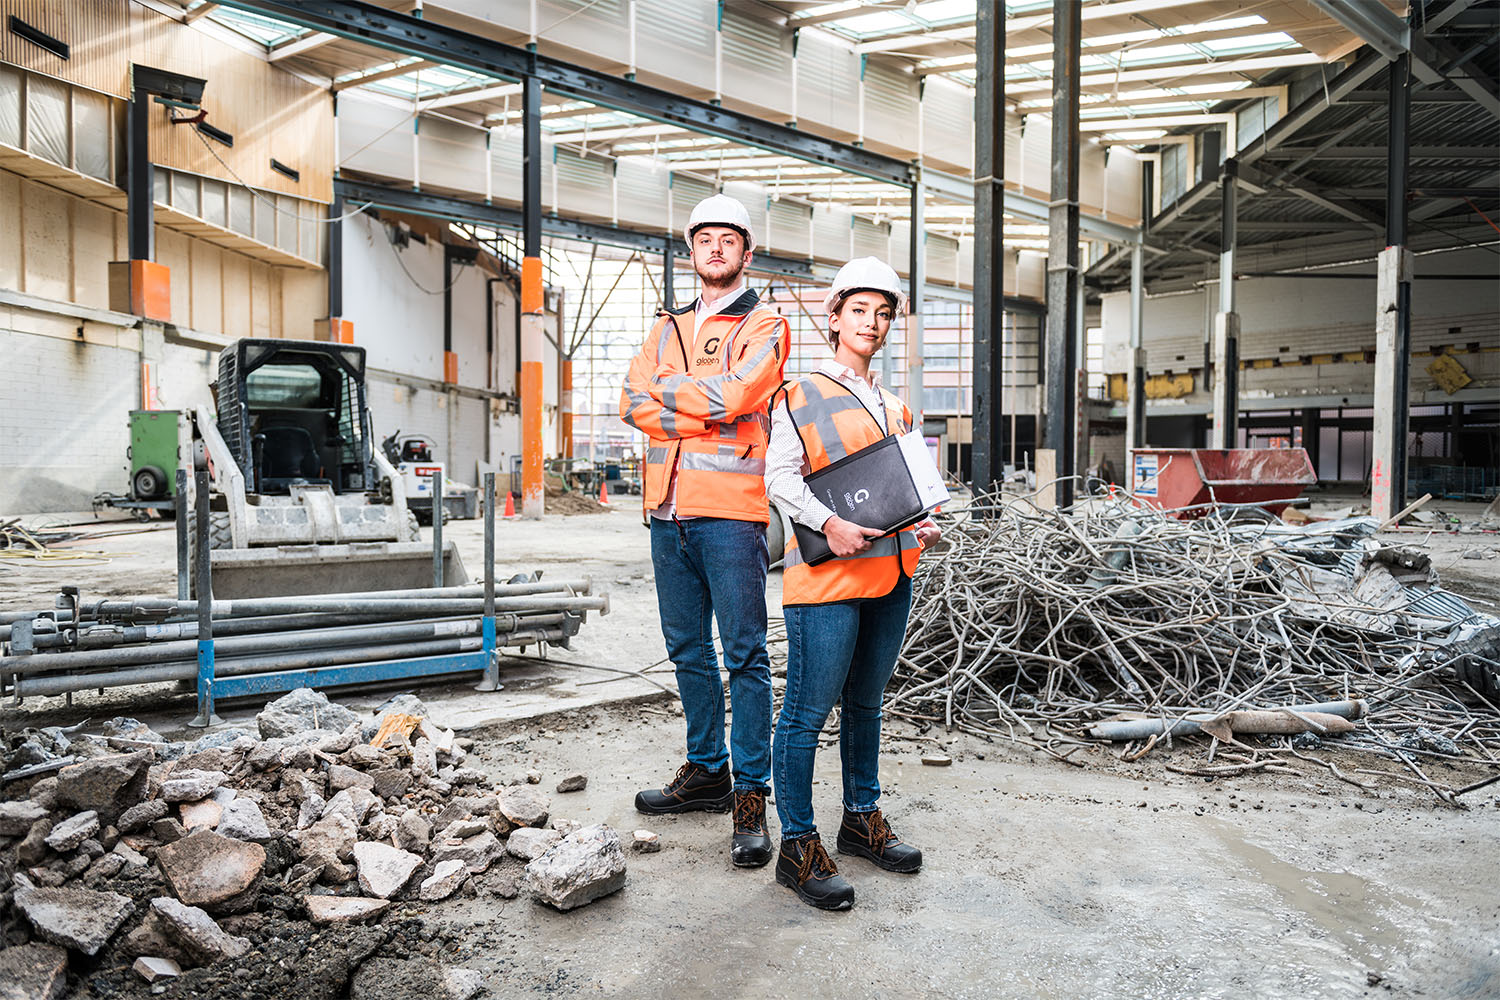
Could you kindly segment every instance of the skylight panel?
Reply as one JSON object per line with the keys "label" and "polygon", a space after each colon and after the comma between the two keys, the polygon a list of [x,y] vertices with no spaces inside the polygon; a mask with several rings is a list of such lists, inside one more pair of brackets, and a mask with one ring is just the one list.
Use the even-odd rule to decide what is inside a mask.
{"label": "skylight panel", "polygon": [[1201,44],[1217,53],[1237,53],[1265,49],[1267,50],[1297,45],[1294,39],[1283,32],[1269,33],[1228,39],[1210,40]]}
{"label": "skylight panel", "polygon": [[1099,137],[1106,141],[1143,142],[1161,138],[1167,135],[1167,131],[1163,129],[1144,129],[1104,133]]}
{"label": "skylight panel", "polygon": [[862,34],[909,29],[915,33],[920,28],[910,20],[898,12],[880,11],[874,13],[854,16],[834,23],[839,28],[857,34]]}
{"label": "skylight panel", "polygon": [[307,29],[278,20],[260,15],[238,10],[218,8],[206,16],[239,33],[270,46],[295,38],[305,33]]}
{"label": "skylight panel", "polygon": [[1202,59],[1202,54],[1186,44],[1154,46],[1147,50],[1136,52],[1125,50],[1119,53],[1120,60],[1126,65],[1172,61],[1184,59]]}
{"label": "skylight panel", "polygon": [[976,0],[929,0],[929,2],[919,3],[912,12],[917,17],[928,23],[938,22],[954,19],[976,16]]}

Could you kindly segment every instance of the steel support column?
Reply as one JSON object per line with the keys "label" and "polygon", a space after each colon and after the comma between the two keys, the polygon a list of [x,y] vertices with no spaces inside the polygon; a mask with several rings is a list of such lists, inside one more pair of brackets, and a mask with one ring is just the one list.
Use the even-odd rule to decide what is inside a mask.
{"label": "steel support column", "polygon": [[1239,357],[1238,350],[1239,317],[1236,310],[1234,264],[1237,236],[1237,204],[1238,182],[1236,162],[1232,159],[1225,162],[1221,180],[1221,243],[1219,285],[1219,311],[1215,314],[1213,336],[1214,385],[1213,392],[1213,425],[1209,447],[1224,449],[1236,447],[1238,422]]}
{"label": "steel support column", "polygon": [[673,282],[675,266],[673,241],[669,235],[663,251],[663,276],[662,289],[663,307],[669,309],[674,306],[674,295]]}
{"label": "steel support column", "polygon": [[1404,507],[1407,475],[1411,302],[1414,256],[1407,246],[1407,197],[1409,184],[1410,56],[1403,54],[1393,61],[1389,70],[1388,172],[1386,210],[1387,247],[1379,254],[1377,273],[1376,346],[1371,482],[1371,514],[1382,520],[1392,517]]}
{"label": "steel support column", "polygon": [[154,169],[149,158],[148,126],[152,95],[144,86],[136,85],[133,90],[127,114],[126,164],[127,228],[128,257],[132,260],[154,260]]}
{"label": "steel support column", "polygon": [[[918,177],[911,190],[909,265],[910,290],[906,353],[907,375],[907,400],[915,419],[915,427],[921,430],[924,408],[924,374],[925,332],[922,312],[924,299],[923,289],[926,274],[925,257],[925,188]],[[889,366],[893,357],[889,347],[885,352],[885,363]],[[889,372],[884,377],[888,388],[892,379]]]}
{"label": "steel support column", "polygon": [[541,81],[529,75],[523,82],[523,251],[521,297],[522,516],[528,519],[539,519],[544,511],[543,452],[544,349],[545,333],[543,274],[541,258],[541,184],[542,162],[541,129]]}
{"label": "steel support column", "polygon": [[1079,218],[1079,111],[1081,36],[1081,5],[1074,0],[1053,0],[1053,57],[1052,157],[1046,295],[1047,308],[1046,351],[1046,446],[1054,452],[1055,502],[1060,508],[1072,504],[1077,461],[1075,445],[1078,374]]}
{"label": "steel support column", "polygon": [[972,484],[975,495],[998,491],[1003,475],[1003,430],[1002,413],[1004,302],[1003,286],[1004,142],[1004,64],[1005,34],[1004,11],[989,2],[977,6],[975,45],[977,57],[975,103],[973,298],[974,342],[972,432]]}

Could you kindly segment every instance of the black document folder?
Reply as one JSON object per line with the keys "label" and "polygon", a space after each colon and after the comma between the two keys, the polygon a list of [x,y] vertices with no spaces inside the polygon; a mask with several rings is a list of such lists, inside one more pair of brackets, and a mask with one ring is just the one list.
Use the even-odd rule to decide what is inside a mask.
{"label": "black document folder", "polygon": [[[804,480],[818,499],[845,520],[889,534],[923,520],[927,516],[896,436],[890,435],[807,476]],[[802,561],[816,566],[834,557],[825,535],[794,520],[793,527]]]}

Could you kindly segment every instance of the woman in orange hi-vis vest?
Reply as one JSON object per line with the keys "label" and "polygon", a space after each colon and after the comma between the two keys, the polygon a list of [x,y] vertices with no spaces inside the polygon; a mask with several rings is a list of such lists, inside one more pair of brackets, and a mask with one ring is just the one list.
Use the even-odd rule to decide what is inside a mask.
{"label": "woman in orange hi-vis vest", "polygon": [[[634,803],[640,812],[733,811],[730,859],[736,867],[763,867],[773,853],[764,815],[770,780],[771,681],[766,647],[767,503],[764,481],[769,399],[781,383],[790,340],[786,320],[760,304],[741,273],[754,251],[754,236],[746,208],[729,196],[714,195],[695,206],[684,232],[702,290],[694,303],[661,312],[627,375],[619,409],[623,420],[648,436],[642,498],[650,527],[653,565],[663,636],[675,670],[687,728],[687,760],[663,788],[641,790]],[[729,747],[726,752],[724,688],[711,636],[717,622],[733,713]]]}
{"label": "woman in orange hi-vis vest", "polygon": [[789,647],[786,689],[773,741],[773,776],[782,841],[774,877],[809,904],[826,910],[851,907],[855,893],[826,852],[814,823],[811,793],[813,764],[819,735],[835,702],[841,702],[840,731],[844,811],[836,843],[841,854],[860,856],[889,871],[911,873],[921,868],[922,852],[894,835],[879,809],[878,759],[882,698],[904,636],[911,599],[911,580],[921,548],[937,540],[939,531],[930,520],[887,536],[842,519],[817,499],[803,477],[882,439],[912,430],[913,414],[901,400],[879,386],[869,369],[905,299],[895,270],[872,256],[851,261],[842,267],[825,299],[834,355],[812,374],[788,382],[772,401],[772,426],[766,474],[769,496],[796,521],[823,532],[836,558],[812,566],[801,560],[794,535],[788,538],[784,557],[783,600]]}

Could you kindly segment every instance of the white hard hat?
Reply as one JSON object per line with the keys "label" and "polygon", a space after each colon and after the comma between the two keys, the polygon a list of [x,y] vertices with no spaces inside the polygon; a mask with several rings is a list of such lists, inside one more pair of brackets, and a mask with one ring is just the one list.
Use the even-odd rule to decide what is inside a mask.
{"label": "white hard hat", "polygon": [[685,240],[691,248],[693,234],[699,228],[713,225],[724,226],[738,230],[745,238],[747,251],[752,251],[756,245],[748,213],[745,207],[735,198],[722,194],[715,194],[701,201],[694,207],[684,231]]}
{"label": "white hard hat", "polygon": [[902,315],[906,308],[906,297],[897,274],[890,266],[876,257],[871,256],[851,260],[839,269],[824,300],[825,311],[832,313],[843,299],[853,292],[861,290],[873,290],[890,296],[893,300],[895,311]]}

